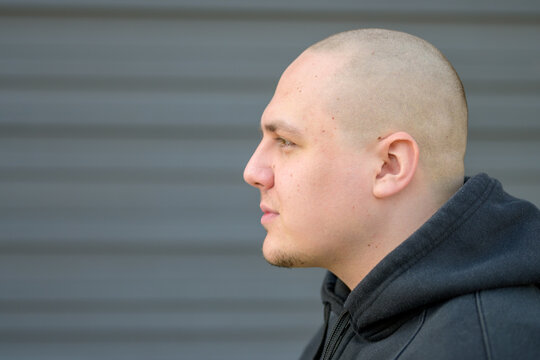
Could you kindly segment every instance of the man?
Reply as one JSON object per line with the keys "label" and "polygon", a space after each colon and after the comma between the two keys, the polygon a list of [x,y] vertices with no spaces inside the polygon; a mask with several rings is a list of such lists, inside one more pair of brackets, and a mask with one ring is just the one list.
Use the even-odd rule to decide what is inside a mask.
{"label": "man", "polygon": [[261,119],[262,140],[246,167],[243,178],[261,192],[262,224],[267,231],[262,253],[270,264],[287,267],[321,267],[329,270],[322,289],[326,321],[302,354],[303,359],[540,359],[540,213],[534,205],[514,198],[504,192],[498,182],[484,174],[463,180],[467,125],[467,105],[461,81],[453,68],[440,52],[424,40],[399,32],[376,29],[365,29],[337,34],[308,48],[285,70]]}

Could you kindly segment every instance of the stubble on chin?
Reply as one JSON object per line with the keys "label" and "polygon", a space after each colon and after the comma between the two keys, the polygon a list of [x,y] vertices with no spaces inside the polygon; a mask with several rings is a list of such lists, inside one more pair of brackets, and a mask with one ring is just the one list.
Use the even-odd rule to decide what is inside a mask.
{"label": "stubble on chin", "polygon": [[276,250],[271,254],[265,254],[263,251],[263,255],[265,259],[269,264],[277,267],[286,268],[306,267],[306,261],[299,256],[295,254],[290,254],[280,250]]}

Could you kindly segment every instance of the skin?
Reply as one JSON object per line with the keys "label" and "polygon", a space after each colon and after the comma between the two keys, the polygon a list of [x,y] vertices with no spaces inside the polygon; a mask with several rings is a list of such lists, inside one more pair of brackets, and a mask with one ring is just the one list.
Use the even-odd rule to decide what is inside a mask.
{"label": "skin", "polygon": [[[244,170],[244,181],[260,190],[261,195],[262,223],[267,232],[263,245],[263,255],[270,264],[288,267],[323,267],[333,272],[352,290],[378,262],[417,229],[444,203],[459,186],[448,190],[439,186],[442,181],[433,181],[435,171],[421,161],[421,150],[413,134],[416,128],[407,129],[398,121],[378,121],[366,125],[364,118],[380,116],[381,110],[375,113],[362,109],[373,109],[373,99],[368,95],[376,87],[380,88],[380,78],[368,76],[364,73],[351,72],[351,60],[369,56],[370,51],[342,47],[327,49],[314,48],[304,52],[284,71],[274,95],[261,117],[262,140]],[[391,118],[395,109],[386,106],[389,110],[380,118]],[[389,84],[387,92],[395,89],[394,84]]]}

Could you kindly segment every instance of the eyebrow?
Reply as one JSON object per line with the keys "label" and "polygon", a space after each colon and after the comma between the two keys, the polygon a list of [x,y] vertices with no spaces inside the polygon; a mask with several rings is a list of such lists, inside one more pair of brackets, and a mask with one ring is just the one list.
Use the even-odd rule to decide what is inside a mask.
{"label": "eyebrow", "polygon": [[297,128],[289,124],[282,121],[274,121],[263,125],[264,130],[271,132],[282,131],[286,132],[290,134],[299,136],[301,135],[301,131]]}

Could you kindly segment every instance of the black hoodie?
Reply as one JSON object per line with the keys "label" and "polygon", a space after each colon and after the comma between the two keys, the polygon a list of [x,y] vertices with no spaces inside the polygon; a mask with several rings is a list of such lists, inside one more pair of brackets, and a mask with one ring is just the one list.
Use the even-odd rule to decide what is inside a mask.
{"label": "black hoodie", "polygon": [[325,324],[306,348],[301,359],[461,359],[540,359],[540,224],[540,212],[533,204],[515,198],[504,192],[499,182],[483,173],[467,180],[461,189],[420,228],[379,263],[352,292],[333,274],[328,273],[322,287],[322,299],[325,306]]}

